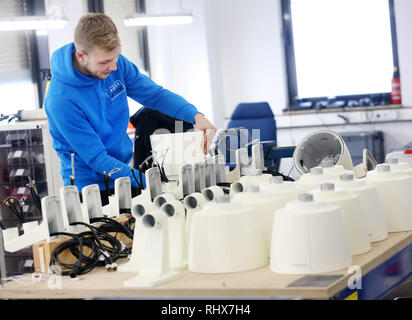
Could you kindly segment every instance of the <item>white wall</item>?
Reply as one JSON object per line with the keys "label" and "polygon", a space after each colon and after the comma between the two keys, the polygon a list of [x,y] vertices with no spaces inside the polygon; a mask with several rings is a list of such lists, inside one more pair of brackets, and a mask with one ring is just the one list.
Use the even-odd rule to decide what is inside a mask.
{"label": "white wall", "polygon": [[[151,72],[150,76],[154,81],[168,89],[182,96],[197,107],[200,112],[204,113],[207,118],[213,119],[214,115],[211,98],[211,81],[209,71],[209,63],[207,55],[206,30],[205,29],[203,0],[181,1],[182,8],[191,12],[195,16],[194,23],[187,25],[165,26],[154,26],[148,27],[148,35],[150,62]],[[148,14],[176,13],[182,11],[180,5],[180,1],[174,0],[153,0],[147,1],[146,8]]]}
{"label": "white wall", "polygon": [[56,4],[60,6],[68,20],[68,22],[63,29],[50,30],[48,31],[49,47],[49,53],[50,57],[55,50],[68,43],[74,41],[74,30],[80,18],[83,14],[87,13],[87,0],[54,0],[49,2],[52,4]]}
{"label": "white wall", "polygon": [[[280,1],[222,0],[193,0],[182,2],[182,7],[194,13],[194,24],[183,26],[149,27],[149,44],[152,78],[166,87],[176,91],[192,102],[213,121],[218,128],[222,128],[226,125],[224,120],[229,118],[237,104],[241,102],[268,101],[274,110],[280,112],[285,107],[287,100],[285,74],[283,59],[283,47],[279,44],[281,40],[281,18],[276,16],[280,11]],[[152,0],[147,3],[147,13],[175,12],[180,10],[179,0]]]}
{"label": "white wall", "polygon": [[268,101],[275,113],[280,113],[287,103],[286,76],[284,62],[284,53],[281,35],[281,13],[280,1],[272,0],[261,1],[241,0],[206,0],[205,4],[207,15],[206,24],[207,22],[209,54],[214,64],[211,71],[211,81],[219,84],[221,88],[214,88],[221,91],[216,96],[213,102],[220,112],[220,117],[229,118],[238,103],[247,102]]}

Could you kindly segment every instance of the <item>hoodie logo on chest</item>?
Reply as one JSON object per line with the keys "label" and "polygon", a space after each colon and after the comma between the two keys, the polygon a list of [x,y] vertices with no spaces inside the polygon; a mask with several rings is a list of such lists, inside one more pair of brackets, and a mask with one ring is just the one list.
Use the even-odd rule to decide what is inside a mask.
{"label": "hoodie logo on chest", "polygon": [[107,89],[106,90],[106,96],[112,101],[125,91],[125,86],[118,80],[117,80]]}

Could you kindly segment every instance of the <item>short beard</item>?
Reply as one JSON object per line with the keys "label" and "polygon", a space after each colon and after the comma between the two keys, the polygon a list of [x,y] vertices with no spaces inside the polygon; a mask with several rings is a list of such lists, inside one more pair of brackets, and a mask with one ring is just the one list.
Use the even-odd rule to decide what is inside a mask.
{"label": "short beard", "polygon": [[97,72],[93,72],[88,68],[88,64],[85,68],[86,73],[87,71],[87,76],[92,77],[99,79],[103,79],[99,77],[98,78]]}

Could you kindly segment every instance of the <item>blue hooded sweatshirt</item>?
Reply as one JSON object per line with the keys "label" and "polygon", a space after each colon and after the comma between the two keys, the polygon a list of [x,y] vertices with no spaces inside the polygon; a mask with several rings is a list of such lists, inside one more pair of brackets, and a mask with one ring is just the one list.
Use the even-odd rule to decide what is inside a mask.
{"label": "blue hooded sweatshirt", "polygon": [[[110,188],[113,188],[115,179],[120,177],[129,176],[133,186],[138,186],[128,165],[133,155],[133,144],[127,133],[129,118],[128,96],[143,105],[155,109],[168,115],[179,119],[194,123],[194,116],[199,113],[195,107],[180,96],[169,91],[156,84],[148,77],[140,73],[137,67],[120,53],[117,63],[117,70],[111,72],[106,79],[100,79],[84,75],[73,67],[72,58],[75,51],[74,43],[70,43],[56,50],[53,54],[51,60],[51,69],[52,77],[45,100],[45,110],[48,117],[50,133],[53,139],[53,146],[61,160],[61,174],[65,185],[70,185],[70,177],[72,173],[71,154],[74,153],[75,185],[80,189],[91,184],[98,184],[101,190],[105,189],[103,172],[108,173],[114,169],[121,169],[111,175]],[[136,177],[139,178],[138,172],[134,170]]]}

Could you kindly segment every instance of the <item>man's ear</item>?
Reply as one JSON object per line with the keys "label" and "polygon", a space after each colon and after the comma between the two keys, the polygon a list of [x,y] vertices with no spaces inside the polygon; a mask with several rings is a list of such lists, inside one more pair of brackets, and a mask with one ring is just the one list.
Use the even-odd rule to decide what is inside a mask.
{"label": "man's ear", "polygon": [[84,51],[82,50],[80,51],[76,51],[75,54],[78,60],[82,63],[86,63],[87,55],[88,54]]}

